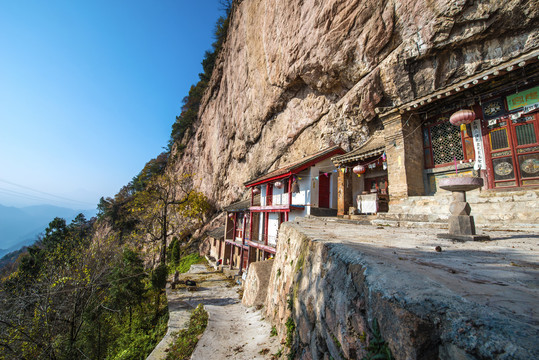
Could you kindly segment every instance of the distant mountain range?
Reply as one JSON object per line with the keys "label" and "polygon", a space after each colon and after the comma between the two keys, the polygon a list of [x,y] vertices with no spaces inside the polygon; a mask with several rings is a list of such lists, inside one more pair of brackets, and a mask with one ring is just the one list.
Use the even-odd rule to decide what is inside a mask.
{"label": "distant mountain range", "polygon": [[49,205],[43,205],[31,206],[19,208],[0,205],[0,257],[8,253],[19,249],[24,246],[28,246],[32,244],[36,241],[38,235],[43,232],[51,221],[56,217],[65,218],[67,223],[71,222],[79,213],[83,213],[88,219],[96,215],[96,210],[79,210]]}

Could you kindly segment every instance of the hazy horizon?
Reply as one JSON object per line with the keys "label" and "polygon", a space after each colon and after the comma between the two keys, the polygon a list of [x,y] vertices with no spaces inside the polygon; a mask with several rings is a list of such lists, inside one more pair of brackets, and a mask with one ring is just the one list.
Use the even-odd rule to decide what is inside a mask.
{"label": "hazy horizon", "polygon": [[[0,203],[0,258],[2,255],[1,250],[15,250],[36,240],[38,234],[44,231],[49,222],[56,217],[64,218],[68,223],[81,212],[88,218],[96,215],[98,209],[87,209],[62,207],[49,204],[32,205],[23,207],[9,206]],[[20,247],[18,245],[24,242]]]}

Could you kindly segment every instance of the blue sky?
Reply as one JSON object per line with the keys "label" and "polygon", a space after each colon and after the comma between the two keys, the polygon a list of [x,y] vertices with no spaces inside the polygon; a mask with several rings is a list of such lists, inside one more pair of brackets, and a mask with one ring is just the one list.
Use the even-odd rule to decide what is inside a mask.
{"label": "blue sky", "polygon": [[167,144],[175,117],[180,113],[181,101],[202,70],[201,62],[205,51],[210,49],[216,20],[222,13],[217,0],[192,1],[182,0],[112,0],[73,1],[67,0],[5,0],[0,2],[0,205],[21,206],[43,203],[80,208],[94,208],[101,196],[112,196],[141,170],[147,161],[157,156]]}

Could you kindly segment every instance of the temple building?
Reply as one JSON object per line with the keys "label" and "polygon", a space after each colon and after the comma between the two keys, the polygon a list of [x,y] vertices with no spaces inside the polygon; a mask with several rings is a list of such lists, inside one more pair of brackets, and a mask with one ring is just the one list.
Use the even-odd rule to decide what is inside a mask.
{"label": "temple building", "polygon": [[511,59],[414,100],[394,107],[376,109],[380,126],[364,144],[346,154],[333,157],[334,165],[344,170],[339,171],[338,215],[349,215],[350,211],[360,213],[385,212],[385,200],[389,197],[389,208],[400,200],[416,196],[427,196],[439,193],[438,183],[441,178],[460,176],[480,176],[485,180],[483,190],[495,191],[504,190],[531,190],[539,186],[539,51],[535,50],[527,54]]}

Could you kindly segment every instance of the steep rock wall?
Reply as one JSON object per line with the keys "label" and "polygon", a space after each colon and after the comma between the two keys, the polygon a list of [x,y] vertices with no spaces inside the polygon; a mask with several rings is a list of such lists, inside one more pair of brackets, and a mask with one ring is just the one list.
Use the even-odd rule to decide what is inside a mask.
{"label": "steep rock wall", "polygon": [[347,150],[360,145],[379,124],[375,112],[376,107],[389,107],[406,102],[539,46],[539,8],[534,0],[324,0],[244,0],[234,2],[229,33],[213,73],[210,85],[200,109],[200,121],[184,141],[186,145],[174,170],[195,173],[195,184],[220,206],[238,199],[245,193],[243,182],[271,169],[333,144],[339,144]]}

